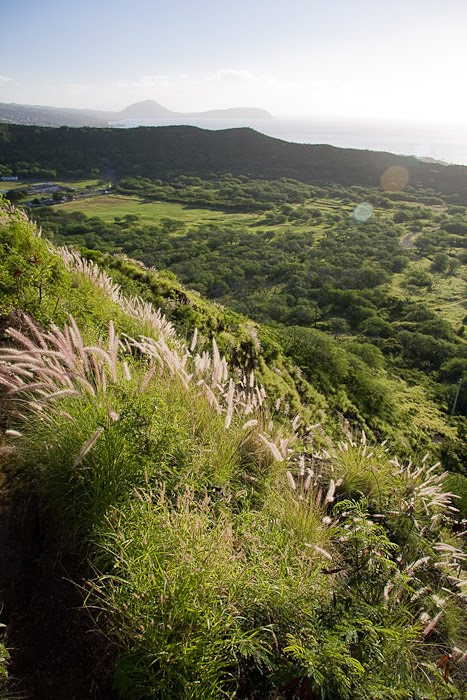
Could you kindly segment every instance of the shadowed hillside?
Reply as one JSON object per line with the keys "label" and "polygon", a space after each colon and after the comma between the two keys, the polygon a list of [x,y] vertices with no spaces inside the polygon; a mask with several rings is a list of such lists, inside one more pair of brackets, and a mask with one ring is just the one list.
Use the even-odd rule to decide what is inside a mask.
{"label": "shadowed hillside", "polygon": [[14,174],[25,164],[54,169],[59,176],[86,174],[102,165],[103,161],[110,160],[119,177],[129,176],[160,177],[194,173],[230,173],[270,178],[289,177],[308,182],[335,183],[346,185],[380,186],[381,177],[390,167],[399,166],[407,169],[410,185],[433,189],[445,195],[457,195],[460,202],[467,202],[467,166],[444,166],[421,162],[413,157],[398,156],[387,153],[344,149],[323,145],[292,144],[263,135],[249,128],[214,131],[185,126],[159,127],[140,127],[135,129],[49,128],[0,125],[0,164]]}

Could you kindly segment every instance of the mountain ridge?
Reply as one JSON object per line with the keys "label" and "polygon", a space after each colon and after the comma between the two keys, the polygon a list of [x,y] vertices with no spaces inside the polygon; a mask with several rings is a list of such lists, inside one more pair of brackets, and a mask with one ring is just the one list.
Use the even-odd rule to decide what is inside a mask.
{"label": "mountain ridge", "polygon": [[224,109],[216,109],[198,112],[179,112],[171,110],[153,100],[145,100],[130,105],[120,111],[112,111],[19,104],[15,103],[0,103],[0,123],[13,123],[22,125],[51,126],[57,127],[62,126],[81,127],[85,126],[108,127],[113,123],[128,119],[174,118],[193,117],[204,119],[216,118],[273,119],[272,115],[264,109],[244,107],[235,107]]}
{"label": "mountain ridge", "polygon": [[250,128],[233,128],[221,130],[212,130],[189,126],[167,126],[120,129],[110,128],[86,129],[33,127],[0,123],[0,137],[4,175],[21,174],[18,170],[22,161],[33,162],[40,168],[52,168],[62,176],[80,174],[87,175],[91,169],[101,167],[102,159],[111,158],[112,166],[119,178],[137,176],[150,177],[192,173],[237,173],[272,179],[288,177],[304,182],[336,183],[346,185],[381,186],[381,176],[395,167],[404,169],[396,172],[407,173],[410,186],[429,188],[446,196],[453,196],[458,203],[467,202],[467,167],[458,165],[440,166],[422,162],[414,157],[366,150],[344,149],[328,145],[296,144],[267,136]]}

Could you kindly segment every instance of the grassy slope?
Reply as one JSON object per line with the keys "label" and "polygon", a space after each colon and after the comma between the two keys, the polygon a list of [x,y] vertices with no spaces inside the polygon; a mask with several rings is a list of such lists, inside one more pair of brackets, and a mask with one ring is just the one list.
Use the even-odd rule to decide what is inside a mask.
{"label": "grassy slope", "polygon": [[[318,224],[264,224],[264,218],[269,214],[259,213],[239,214],[212,209],[198,208],[172,202],[149,201],[135,197],[119,197],[109,196],[71,202],[54,207],[53,211],[79,211],[112,222],[116,215],[137,214],[141,224],[159,224],[164,217],[173,218],[185,223],[188,231],[200,225],[215,223],[251,233],[267,230],[277,236],[290,235],[294,232],[311,232],[314,244],[318,243],[326,231],[339,232],[340,223],[333,220],[333,215],[349,216],[355,207],[352,201],[344,203],[338,198],[313,198],[304,202],[304,208],[319,210],[323,216]],[[370,420],[370,426],[381,435],[390,434],[400,450],[411,452],[417,449],[421,453],[429,449],[437,450],[444,439],[455,440],[457,431],[429,397],[437,389],[431,388],[411,387],[400,381],[397,371],[383,378],[394,397],[390,420],[380,423]],[[404,273],[392,275],[389,290],[397,298],[419,300],[450,322],[457,331],[465,316],[465,291],[467,264],[460,265],[453,274],[431,273],[434,282],[431,288],[413,288],[408,292],[404,283],[412,270],[423,269],[430,271],[431,257],[419,255],[415,249]],[[390,222],[398,232],[401,241],[408,239],[410,247],[414,246],[418,236],[438,228],[431,218],[417,220],[415,227],[411,219],[393,223],[394,218],[400,207],[397,203],[391,210],[375,204],[372,217],[374,221]],[[316,383],[313,389],[303,380],[302,404],[315,405],[319,394],[318,408],[325,410],[328,430],[330,411],[329,398],[317,392]],[[362,425],[368,430],[369,426],[353,405],[334,403],[334,407]],[[446,207],[424,207],[429,216],[446,215]],[[272,394],[276,396],[285,390],[281,381],[277,392],[270,374],[267,382]],[[138,288],[138,293],[145,295],[150,301],[153,297],[147,287],[149,280]],[[323,420],[323,412],[312,408],[310,416],[311,421]],[[404,202],[402,207],[409,211],[415,208],[416,203]],[[67,242],[76,238],[57,235],[58,241]],[[290,385],[290,365],[284,383]],[[173,237],[180,236],[180,231],[166,235]],[[277,369],[283,371],[284,357]],[[127,269],[128,276],[134,277],[135,272]],[[47,209],[43,217],[46,231]],[[266,299],[268,292],[265,288],[261,293]],[[126,285],[125,274],[120,281]],[[194,319],[189,329],[192,333]],[[104,251],[109,242],[103,244]],[[105,264],[113,265],[109,259]],[[374,193],[367,191],[368,197]],[[275,289],[270,292],[274,297]]]}
{"label": "grassy slope", "polygon": [[[126,215],[136,215],[142,224],[158,223],[162,218],[167,217],[176,219],[190,225],[201,224],[213,224],[239,226],[259,231],[264,230],[273,231],[277,233],[287,233],[290,229],[290,225],[273,224],[264,222],[264,215],[252,213],[229,212],[214,208],[210,209],[174,202],[153,201],[137,197],[121,195],[102,195],[56,205],[57,211],[82,212],[88,216],[96,216],[106,222],[113,222],[115,217],[122,217]],[[335,200],[329,200],[322,198],[305,203],[305,208],[319,208],[323,214],[329,214],[342,213],[350,215],[353,207],[344,205]],[[305,231],[309,229],[309,225],[302,225],[294,223],[293,231]],[[323,228],[324,222],[313,226],[314,233],[319,233]]]}
{"label": "grassy slope", "polygon": [[[286,403],[290,403],[289,413],[293,415],[298,411],[310,422],[322,422],[326,430],[337,436],[342,428],[342,422],[335,410],[335,397],[326,394],[294,368],[294,364],[286,356],[282,347],[280,332],[248,323],[245,317],[213,304],[188,291],[184,291],[189,303],[172,311],[171,300],[178,297],[181,288],[169,278],[164,285],[165,274],[143,269],[130,261],[124,261],[92,252],[91,257],[110,273],[128,292],[137,293],[147,300],[160,305],[188,340],[197,326],[208,338],[214,333],[223,351],[231,361],[256,365],[258,374],[272,400],[282,399]],[[455,426],[450,426],[444,415],[429,398],[423,388],[409,385],[398,378],[394,377],[388,380],[395,397],[395,406],[390,418],[386,423],[381,423],[379,428],[384,438],[389,435],[399,450],[410,453],[417,449],[420,454],[434,449],[433,439],[456,438]],[[347,407],[349,414],[358,415],[355,406],[348,402]],[[371,433],[363,418],[358,416],[363,426]],[[259,334],[258,350],[253,339]]]}
{"label": "grassy slope", "polygon": [[[22,330],[30,340],[12,335],[25,355],[0,354],[1,375],[22,399],[20,415],[7,395],[3,425],[21,432],[2,435],[2,455],[12,453],[38,494],[61,547],[77,552],[91,562],[88,602],[100,607],[99,623],[119,649],[114,681],[122,699],[299,698],[305,693],[325,698],[450,698],[462,692],[463,629],[456,577],[462,555],[450,528],[442,482],[425,463],[416,470],[393,463],[384,447],[366,445],[366,437],[345,440],[337,447],[327,438],[327,452],[317,451],[315,429],[269,425],[268,407],[247,409],[256,392],[243,394],[239,376],[234,370],[230,384],[214,347],[210,367],[201,367],[207,356],[178,361],[187,351],[163,319],[141,304],[129,304],[108,279],[73,257],[65,256],[66,265],[37,238],[20,215],[4,212],[1,219],[4,260],[1,304],[4,312],[21,306],[47,324],[55,319],[60,325],[71,310],[80,326],[46,334],[22,320]],[[40,258],[41,275],[8,276],[22,264],[28,267],[31,250]],[[120,346],[115,332],[144,337],[149,339]],[[212,309],[221,323],[222,311],[199,299],[199,308]],[[435,664],[451,649],[452,661]],[[34,370],[35,378],[24,374],[25,363]],[[7,368],[5,361],[17,363],[18,371]],[[66,387],[68,393],[50,396]],[[448,685],[442,674],[453,677]]]}
{"label": "grassy slope", "polygon": [[235,214],[227,214],[214,210],[202,209],[187,205],[175,203],[149,201],[135,197],[119,195],[110,195],[108,196],[98,196],[76,202],[70,202],[58,205],[58,210],[71,211],[81,211],[89,216],[97,216],[104,221],[112,222],[115,217],[122,217],[128,214],[138,216],[144,224],[157,221],[164,217],[174,218],[187,223],[197,223],[201,221],[206,222],[223,224],[228,222],[247,226],[257,222],[257,216],[239,213]]}

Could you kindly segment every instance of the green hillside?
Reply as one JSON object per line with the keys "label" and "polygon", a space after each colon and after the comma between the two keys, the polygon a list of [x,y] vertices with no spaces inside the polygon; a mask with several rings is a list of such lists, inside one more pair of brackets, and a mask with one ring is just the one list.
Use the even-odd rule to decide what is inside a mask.
{"label": "green hillside", "polygon": [[326,145],[311,145],[290,143],[266,136],[247,128],[212,131],[187,126],[141,127],[134,129],[76,128],[65,127],[53,128],[0,124],[1,174],[47,177],[53,172],[60,177],[71,176],[87,176],[95,169],[110,166],[118,178],[138,176],[153,178],[181,175],[240,174],[271,179],[287,177],[306,182],[348,185],[379,186],[383,175],[391,168],[385,187],[392,188],[402,179],[412,185],[434,190],[467,204],[467,168],[462,166],[447,166],[421,162],[413,157],[397,156],[389,153],[342,149]]}
{"label": "green hillside", "polygon": [[[0,668],[11,675],[4,692],[52,697],[144,699],[293,698],[462,698],[465,688],[464,555],[456,512],[444,475],[429,454],[409,461],[394,456],[393,444],[374,440],[332,410],[332,387],[325,388],[343,361],[353,356],[363,379],[378,381],[385,369],[374,371],[379,357],[363,346],[346,349],[319,329],[280,328],[257,324],[182,287],[172,273],[147,269],[125,258],[87,250],[85,256],[49,245],[20,211],[0,205],[0,275],[2,422],[0,464],[2,476],[1,511],[6,522],[17,522],[27,502],[35,553],[33,570],[23,551],[0,549],[6,648]],[[415,388],[401,388],[449,430],[454,430]],[[24,640],[45,660],[39,669],[27,668]],[[7,587],[4,579],[15,565],[30,586]],[[312,374],[297,368],[306,341],[316,348],[302,360],[315,362]],[[69,624],[83,605],[79,625]],[[53,588],[35,585],[47,579]]]}
{"label": "green hillside", "polygon": [[[450,470],[465,473],[466,382],[467,347],[465,342],[467,261],[465,254],[466,208],[448,204],[438,196],[414,189],[390,194],[374,188],[309,185],[285,178],[275,182],[230,176],[211,178],[181,176],[170,180],[151,181],[135,178],[121,181],[116,190],[121,194],[98,195],[32,211],[46,235],[61,244],[71,244],[112,254],[126,254],[157,270],[171,269],[186,286],[256,321],[267,365],[277,352],[300,372],[292,381],[302,391],[304,408],[314,421],[323,419],[318,409],[324,408],[327,422],[339,426],[343,419],[368,431],[376,440],[390,436],[401,455],[422,455],[428,450],[439,456]],[[127,265],[123,261],[89,252],[90,257],[114,271]],[[126,285],[125,275],[150,277],[154,272],[130,271],[128,266],[121,284]],[[138,293],[153,299],[144,284],[139,284]]]}

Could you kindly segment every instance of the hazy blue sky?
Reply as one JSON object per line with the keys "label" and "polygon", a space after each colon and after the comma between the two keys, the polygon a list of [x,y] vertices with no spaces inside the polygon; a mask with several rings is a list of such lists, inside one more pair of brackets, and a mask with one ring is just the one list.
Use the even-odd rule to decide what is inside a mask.
{"label": "hazy blue sky", "polygon": [[467,66],[467,0],[291,0],[279,3],[272,0],[125,0],[79,0],[72,2],[53,0],[0,0],[1,49],[0,56],[0,101],[109,109],[120,109],[133,102],[151,98],[174,110],[186,111],[235,106],[259,106],[278,114],[388,117],[461,122],[467,120],[465,73]]}

